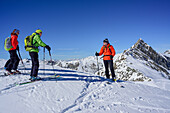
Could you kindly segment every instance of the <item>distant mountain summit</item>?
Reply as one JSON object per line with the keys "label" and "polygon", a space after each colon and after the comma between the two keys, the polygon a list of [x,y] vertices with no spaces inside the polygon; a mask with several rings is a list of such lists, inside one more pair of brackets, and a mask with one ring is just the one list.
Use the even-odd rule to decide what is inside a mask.
{"label": "distant mountain summit", "polygon": [[[154,72],[155,74],[155,71],[161,75],[169,78],[170,74],[169,72],[170,70],[170,62],[165,56],[161,54],[156,52],[153,48],[146,43],[140,38],[130,49],[124,51],[121,56],[117,59],[115,63],[116,71],[119,76],[119,78],[125,80],[142,81],[146,81],[151,80],[148,78],[152,78],[152,74],[150,70],[155,70]],[[125,70],[122,70],[123,69]]]}
{"label": "distant mountain summit", "polygon": [[[170,70],[170,61],[161,54],[156,52],[153,48],[146,43],[140,38],[135,44],[135,45],[130,48],[130,50],[127,50],[125,53],[125,54],[133,56],[135,58],[147,61],[150,66],[153,64],[153,65],[158,66],[156,67],[160,69],[163,70],[162,67],[161,67],[162,65],[165,69],[166,69]],[[160,64],[161,66],[159,66]]]}
{"label": "distant mountain summit", "polygon": [[170,54],[170,50],[168,50],[163,53],[165,54]]}

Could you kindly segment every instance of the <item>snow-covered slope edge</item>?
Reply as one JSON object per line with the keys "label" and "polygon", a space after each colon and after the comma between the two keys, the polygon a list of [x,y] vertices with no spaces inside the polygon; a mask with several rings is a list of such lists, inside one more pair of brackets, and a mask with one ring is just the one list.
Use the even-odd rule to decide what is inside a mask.
{"label": "snow-covered slope edge", "polygon": [[[57,65],[63,68],[67,68],[80,71],[85,72],[93,73],[93,74],[97,72],[98,71],[97,60],[95,56],[90,56],[85,58],[77,60],[66,61],[62,60],[63,61],[57,61],[56,65]],[[103,60],[100,56],[98,59],[99,66],[99,70],[103,69],[104,68],[103,61]],[[115,55],[114,60],[115,61],[117,57],[119,57],[120,54],[116,54],[118,55]]]}

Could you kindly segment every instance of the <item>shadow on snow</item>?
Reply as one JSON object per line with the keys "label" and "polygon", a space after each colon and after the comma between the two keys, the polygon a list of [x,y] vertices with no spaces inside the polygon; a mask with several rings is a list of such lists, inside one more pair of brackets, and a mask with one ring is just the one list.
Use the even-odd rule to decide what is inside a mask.
{"label": "shadow on snow", "polygon": [[[54,69],[54,70],[52,69],[38,69],[41,71],[50,71],[54,72],[55,71],[56,73],[56,75],[60,75],[60,76],[59,78],[49,77],[42,79],[42,81],[56,81],[57,78],[57,81],[79,81],[92,82],[96,82],[107,81],[111,81],[103,77],[95,75],[93,76],[89,75],[91,76],[77,74],[73,73],[75,74],[57,74],[57,72],[78,72],[76,71],[70,70]],[[55,74],[53,73],[44,73],[46,74],[42,73],[38,73],[38,75],[45,76],[51,76]],[[118,80],[116,81],[119,82],[124,82],[126,81]],[[26,68],[26,70],[31,70],[31,68]],[[24,75],[30,75],[26,73],[25,73]],[[82,73],[84,72],[80,72],[78,73]],[[20,69],[23,70],[25,69]]]}

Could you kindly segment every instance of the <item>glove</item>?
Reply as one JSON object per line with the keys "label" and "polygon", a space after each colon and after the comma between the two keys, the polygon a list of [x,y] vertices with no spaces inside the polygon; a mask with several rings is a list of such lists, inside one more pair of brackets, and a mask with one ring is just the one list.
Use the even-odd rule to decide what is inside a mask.
{"label": "glove", "polygon": [[98,56],[99,56],[99,53],[96,52],[95,55]]}
{"label": "glove", "polygon": [[19,50],[19,47],[18,44],[16,50],[20,51]]}
{"label": "glove", "polygon": [[49,52],[51,50],[50,46],[46,45],[45,47]]}

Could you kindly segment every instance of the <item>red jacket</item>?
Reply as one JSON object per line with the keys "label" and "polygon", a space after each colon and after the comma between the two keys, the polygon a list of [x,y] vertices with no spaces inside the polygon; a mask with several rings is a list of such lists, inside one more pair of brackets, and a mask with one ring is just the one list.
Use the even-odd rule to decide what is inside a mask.
{"label": "red jacket", "polygon": [[[110,56],[108,55],[112,55],[114,57],[116,53],[115,50],[112,45],[108,44],[106,47],[104,46],[103,45],[100,51],[99,55],[100,57],[103,53],[103,55],[107,55],[109,56],[104,56],[103,60],[111,60]],[[109,48],[110,45],[110,50]],[[112,58],[112,60],[113,60],[113,59]]]}
{"label": "red jacket", "polygon": [[18,45],[18,39],[17,41],[18,37],[17,35],[11,35],[11,43],[13,47],[14,48],[9,49],[12,50],[16,50],[16,49]]}

